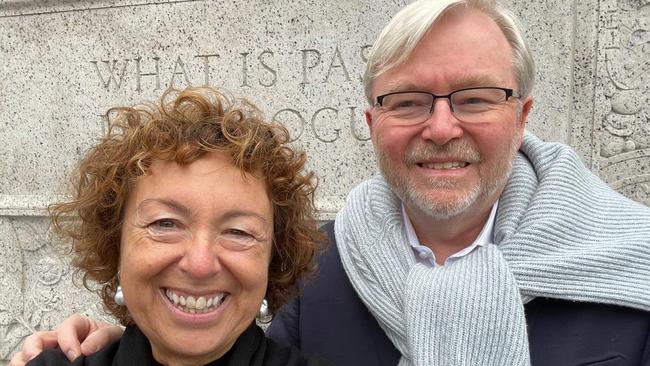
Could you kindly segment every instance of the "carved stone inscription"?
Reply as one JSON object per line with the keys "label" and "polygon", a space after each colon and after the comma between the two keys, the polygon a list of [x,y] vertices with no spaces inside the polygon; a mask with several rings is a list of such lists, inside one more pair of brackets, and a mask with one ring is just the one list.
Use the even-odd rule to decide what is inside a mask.
{"label": "carved stone inscription", "polygon": [[348,191],[360,181],[373,175],[376,169],[363,112],[366,102],[362,94],[361,77],[371,42],[384,22],[406,1],[354,2],[330,2],[325,12],[321,3],[306,1],[279,2],[257,1],[174,1],[135,2],[124,0],[122,6],[96,6],[97,2],[52,9],[30,8],[28,2],[21,2],[20,12],[0,13],[0,81],[0,138],[11,142],[0,146],[0,154],[7,164],[0,164],[0,201],[10,205],[4,212],[23,212],[23,206],[43,209],[37,204],[51,202],[58,195],[66,194],[64,187],[68,173],[78,159],[106,129],[103,113],[111,107],[156,100],[166,88],[211,85],[249,99],[262,109],[268,119],[276,119],[287,127],[295,145],[307,151],[309,167],[321,177],[316,202],[326,220],[341,206]]}
{"label": "carved stone inscription", "polygon": [[[360,90],[359,86],[361,79],[360,71],[352,67],[365,64],[370,45],[366,45],[346,53],[358,58],[355,62],[346,59],[337,45],[327,51],[311,48],[307,48],[289,52],[282,57],[290,62],[284,64],[280,59],[279,52],[270,50],[237,52],[236,57],[223,57],[219,53],[205,54],[198,54],[186,59],[179,57],[166,59],[159,56],[139,56],[117,59],[110,56],[97,60],[89,60],[86,66],[91,68],[95,77],[95,85],[89,85],[90,88],[98,86],[107,93],[130,90],[136,93],[145,93],[156,94],[169,87],[180,87],[206,85],[219,86],[225,84],[233,86],[244,95],[252,89],[280,89],[292,84],[300,88],[310,85],[328,84],[333,85],[347,84]],[[311,132],[311,137],[323,143],[334,143],[341,138],[341,129],[333,126],[340,125],[334,121],[343,121],[348,134],[358,141],[368,141],[369,136],[359,121],[362,107],[355,105],[324,105],[321,100],[309,101],[315,109],[302,107],[296,100],[295,105],[282,106],[272,111],[271,118],[285,123],[290,130],[293,141],[300,140],[303,136],[306,129]],[[216,64],[229,73],[219,73]]]}
{"label": "carved stone inscription", "polygon": [[[167,80],[166,87],[177,85],[178,78],[188,84],[195,84],[210,85],[214,78],[211,71],[214,62],[219,62],[220,54],[195,54],[191,60],[183,60],[180,56],[172,60],[161,60],[160,56],[126,58],[122,59],[90,60],[102,85],[107,90],[114,89],[118,90],[123,87],[124,80],[130,77],[134,84],[134,91],[142,91],[142,82],[144,78],[151,78],[153,90],[161,90],[161,79]],[[326,55],[318,49],[303,49],[289,53],[298,58],[302,66],[299,73],[291,73],[290,77],[302,84],[321,83],[329,83],[334,73],[339,73],[346,82],[352,81],[352,76],[338,46],[335,46],[329,60],[325,60]],[[278,81],[278,74],[288,70],[278,70],[280,66],[275,58],[276,52],[269,50],[257,51],[238,52],[239,58],[237,65],[230,65],[233,71],[240,72],[230,76],[239,81],[239,87],[251,87],[253,83],[266,87],[274,87]],[[364,45],[358,52],[359,58],[365,63],[370,45]],[[189,75],[186,65],[193,64],[199,68],[199,75]],[[165,69],[172,70],[166,75],[161,75],[161,63],[165,64]],[[327,66],[319,71],[318,66]]]}

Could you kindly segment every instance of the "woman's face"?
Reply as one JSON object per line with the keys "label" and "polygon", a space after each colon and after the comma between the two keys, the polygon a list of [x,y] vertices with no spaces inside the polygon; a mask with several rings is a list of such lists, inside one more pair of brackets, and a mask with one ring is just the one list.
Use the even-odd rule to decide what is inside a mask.
{"label": "woman's face", "polygon": [[161,363],[173,364],[179,361],[204,364],[221,356],[230,349],[236,339],[254,320],[266,290],[273,235],[273,219],[272,208],[264,181],[251,175],[242,175],[225,154],[211,153],[185,167],[169,161],[154,161],[149,173],[136,182],[127,202],[121,236],[120,277],[127,307],[135,322],[151,342],[154,357]]}

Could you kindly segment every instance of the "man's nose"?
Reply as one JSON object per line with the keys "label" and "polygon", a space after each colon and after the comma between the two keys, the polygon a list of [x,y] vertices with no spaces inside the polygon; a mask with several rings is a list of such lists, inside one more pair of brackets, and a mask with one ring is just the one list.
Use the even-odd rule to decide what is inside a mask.
{"label": "man's nose", "polygon": [[423,123],[424,125],[421,134],[424,139],[431,141],[437,145],[443,145],[453,139],[462,137],[463,133],[463,130],[459,120],[454,116],[449,99],[445,98],[436,98],[433,103],[433,109],[430,115]]}

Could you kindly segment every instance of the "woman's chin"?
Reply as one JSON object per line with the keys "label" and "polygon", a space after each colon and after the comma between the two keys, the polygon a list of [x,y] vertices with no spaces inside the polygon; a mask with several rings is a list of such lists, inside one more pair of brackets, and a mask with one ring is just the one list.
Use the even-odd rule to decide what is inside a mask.
{"label": "woman's chin", "polygon": [[[247,320],[233,312],[236,306],[230,293],[224,292],[219,294],[217,304],[213,303],[200,309],[191,306],[183,305],[178,301],[165,289],[161,289],[160,297],[164,306],[157,316],[155,322],[145,321],[149,326],[144,325],[140,328],[150,341],[154,357],[159,363],[173,365],[182,360],[184,364],[205,364],[217,359],[227,352],[233,345],[238,337],[250,324],[253,319]],[[139,319],[135,319],[137,325]]]}
{"label": "woman's chin", "polygon": [[154,358],[160,363],[165,365],[188,364],[204,365],[219,358],[228,352],[235,342],[238,337],[231,337],[232,333],[219,332],[218,330],[207,331],[203,330],[196,331],[181,330],[172,334],[158,334],[158,337],[148,337],[150,341]]}

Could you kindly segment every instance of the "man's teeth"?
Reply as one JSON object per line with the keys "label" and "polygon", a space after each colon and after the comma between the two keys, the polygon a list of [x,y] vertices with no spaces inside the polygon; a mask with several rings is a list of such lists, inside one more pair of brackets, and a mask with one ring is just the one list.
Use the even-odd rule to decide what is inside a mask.
{"label": "man's teeth", "polygon": [[454,162],[432,163],[423,163],[420,165],[424,168],[429,169],[435,169],[439,170],[446,169],[456,169],[465,167],[470,164],[466,162],[452,161]]}
{"label": "man's teeth", "polygon": [[190,296],[182,296],[177,294],[171,290],[167,289],[166,291],[166,295],[169,300],[180,309],[185,312],[192,313],[203,313],[211,311],[223,302],[225,294],[221,293],[207,298],[203,296],[196,297]]}

